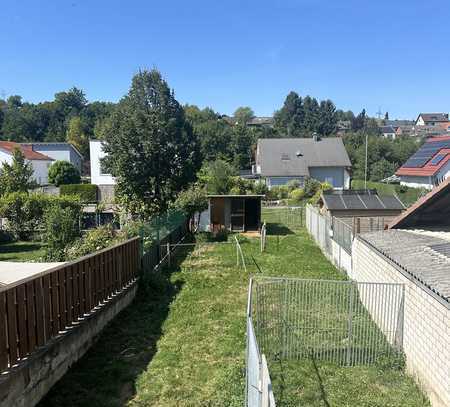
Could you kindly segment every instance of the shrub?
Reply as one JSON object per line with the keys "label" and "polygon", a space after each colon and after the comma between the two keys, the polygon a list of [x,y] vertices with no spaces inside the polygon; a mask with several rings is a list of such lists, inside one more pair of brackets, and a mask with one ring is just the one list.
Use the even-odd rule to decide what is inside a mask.
{"label": "shrub", "polygon": [[97,186],[93,184],[64,184],[60,186],[60,195],[69,195],[73,196],[74,195],[79,197],[82,202],[97,202]]}
{"label": "shrub", "polygon": [[263,195],[267,195],[269,191],[267,186],[264,182],[256,181],[253,186],[253,190],[255,194]]}
{"label": "shrub", "polygon": [[289,194],[289,199],[290,199],[295,202],[298,203],[302,201],[305,195],[305,193],[303,189],[293,189]]}
{"label": "shrub", "polygon": [[81,203],[76,197],[64,196],[60,197],[34,193],[30,194],[22,192],[16,192],[0,197],[0,217],[7,219],[6,229],[17,239],[26,239],[31,233],[43,228],[44,224],[43,220],[44,212],[48,207],[58,206],[62,208],[71,208],[76,217],[77,222],[81,211]]}
{"label": "shrub", "polygon": [[286,185],[288,187],[289,191],[292,191],[298,189],[302,186],[300,180],[296,179],[292,179],[294,180],[290,180]]}
{"label": "shrub", "polygon": [[319,184],[320,186],[319,188],[313,196],[309,199],[309,204],[310,202],[313,206],[314,205],[318,204],[320,198],[323,191],[325,191],[329,190],[333,188],[329,183],[324,182]]}
{"label": "shrub", "polygon": [[106,225],[90,230],[81,238],[72,243],[66,250],[66,260],[73,260],[91,253],[101,250],[110,246],[121,240],[115,236],[113,229],[110,225]]}
{"label": "shrub", "polygon": [[59,186],[63,184],[75,184],[80,183],[81,179],[80,174],[77,168],[72,164],[67,161],[57,161],[52,164],[48,172],[49,183]]}
{"label": "shrub", "polygon": [[175,202],[174,203],[174,207],[180,210],[189,216],[191,216],[198,212],[201,212],[208,208],[208,201],[206,192],[204,188],[198,185],[192,185],[187,189],[180,192]]}
{"label": "shrub", "polygon": [[309,198],[313,196],[320,190],[321,184],[320,182],[312,178],[307,178],[305,182],[304,188],[305,196]]}
{"label": "shrub", "polygon": [[49,207],[45,210],[44,217],[45,232],[44,233],[43,239],[46,246],[46,259],[53,261],[61,261],[65,260],[65,251],[67,247],[79,237],[79,220],[77,214],[72,208],[68,207],[64,208],[60,206],[55,205]]}

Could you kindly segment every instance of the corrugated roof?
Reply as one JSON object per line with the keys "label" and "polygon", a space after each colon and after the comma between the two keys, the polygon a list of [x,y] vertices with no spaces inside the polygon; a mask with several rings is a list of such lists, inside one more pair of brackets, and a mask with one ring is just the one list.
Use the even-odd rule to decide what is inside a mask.
{"label": "corrugated roof", "polygon": [[450,259],[445,255],[450,249],[450,243],[446,240],[405,230],[389,230],[362,234],[360,237],[374,247],[385,256],[403,269],[413,278],[434,292],[449,303],[450,299]]}
{"label": "corrugated roof", "polygon": [[261,168],[261,176],[308,176],[310,167],[350,167],[351,163],[341,138],[333,138],[322,138],[317,141],[312,138],[284,138],[258,139],[258,150],[257,161]]}
{"label": "corrugated roof", "polygon": [[15,149],[19,149],[27,160],[37,160],[54,161],[53,159],[41,153],[32,150],[30,146],[9,141],[0,141],[0,148],[9,153],[12,154]]}

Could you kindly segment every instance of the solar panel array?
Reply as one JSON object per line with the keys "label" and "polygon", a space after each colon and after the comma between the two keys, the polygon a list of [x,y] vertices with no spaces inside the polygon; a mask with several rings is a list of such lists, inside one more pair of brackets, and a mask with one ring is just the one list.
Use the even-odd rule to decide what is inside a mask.
{"label": "solar panel array", "polygon": [[437,165],[445,158],[447,154],[438,154],[431,160],[430,164],[433,165]]}
{"label": "solar panel array", "polygon": [[425,143],[415,154],[411,156],[403,166],[403,167],[414,168],[420,168],[424,166],[437,152],[444,148],[450,148],[450,140],[443,140],[430,142]]}

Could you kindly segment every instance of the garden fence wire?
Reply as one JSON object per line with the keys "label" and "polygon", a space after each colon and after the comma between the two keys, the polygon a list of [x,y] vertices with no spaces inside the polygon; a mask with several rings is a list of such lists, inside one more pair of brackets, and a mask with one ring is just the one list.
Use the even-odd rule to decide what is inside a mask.
{"label": "garden fence wire", "polygon": [[283,225],[293,230],[298,230],[304,226],[304,220],[305,214],[304,207],[262,207],[262,220],[269,224],[274,224]]}
{"label": "garden fence wire", "polygon": [[370,364],[381,358],[395,358],[402,354],[403,334],[404,284],[362,283],[351,281],[308,280],[280,278],[268,278],[258,277],[253,286],[252,314],[255,325],[255,334],[261,350],[269,359],[278,358],[286,360],[297,360],[310,357],[347,366]]}

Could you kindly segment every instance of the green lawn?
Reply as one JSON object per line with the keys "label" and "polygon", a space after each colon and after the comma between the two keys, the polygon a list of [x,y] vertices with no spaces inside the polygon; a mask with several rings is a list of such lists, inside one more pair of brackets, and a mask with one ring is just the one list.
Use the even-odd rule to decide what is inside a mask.
{"label": "green lawn", "polygon": [[44,248],[42,244],[38,242],[24,242],[20,242],[8,243],[4,243],[0,244],[0,261],[22,262],[33,261],[37,261],[44,256]]}
{"label": "green lawn", "polygon": [[[134,303],[120,314],[104,331],[99,340],[91,349],[52,390],[40,405],[45,406],[207,406],[242,407],[244,398],[245,374],[245,313],[249,275],[258,271],[251,257],[256,260],[264,275],[332,279],[344,279],[343,275],[329,263],[303,229],[295,233],[285,227],[270,228],[285,233],[282,237],[269,236],[266,254],[260,254],[258,239],[243,239],[242,248],[249,266],[247,273],[235,266],[235,245],[198,246],[193,252],[186,250],[178,255],[178,266],[157,275],[146,278]],[[411,379],[407,378],[400,369],[389,367],[342,368],[333,365],[319,365],[319,377],[312,363],[305,363],[292,369],[288,379],[276,372],[277,366],[273,364],[274,387],[280,399],[279,406],[309,406],[422,406],[421,396]],[[338,404],[347,396],[347,404]],[[289,373],[289,368],[283,368],[283,372]]]}

